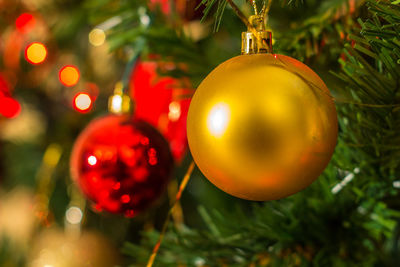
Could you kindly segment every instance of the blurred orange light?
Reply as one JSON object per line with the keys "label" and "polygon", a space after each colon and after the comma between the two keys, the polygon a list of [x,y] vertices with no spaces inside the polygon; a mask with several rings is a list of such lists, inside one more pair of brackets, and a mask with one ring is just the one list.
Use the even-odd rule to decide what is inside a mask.
{"label": "blurred orange light", "polygon": [[25,51],[25,56],[26,60],[32,64],[38,64],[43,63],[47,56],[47,50],[44,44],[38,42],[34,42],[27,46],[26,50]]}
{"label": "blurred orange light", "polygon": [[80,112],[86,112],[90,110],[92,106],[92,100],[90,96],[88,94],[84,93],[78,93],[74,98],[73,104],[75,109]]}
{"label": "blurred orange light", "polygon": [[67,65],[62,68],[59,73],[59,79],[62,84],[69,87],[72,86],[76,85],[78,83],[80,76],[80,75],[79,71],[77,67],[71,65]]}

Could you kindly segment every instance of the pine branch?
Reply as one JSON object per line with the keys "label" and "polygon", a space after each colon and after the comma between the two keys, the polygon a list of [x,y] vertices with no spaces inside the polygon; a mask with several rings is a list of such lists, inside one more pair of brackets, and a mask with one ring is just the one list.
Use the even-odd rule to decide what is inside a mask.
{"label": "pine branch", "polygon": [[[284,200],[262,204],[253,204],[251,213],[247,212],[245,207],[237,207],[233,212],[215,211],[209,212],[203,208],[200,209],[203,219],[208,227],[209,231],[188,229],[178,230],[172,226],[161,248],[157,266],[174,266],[181,264],[188,266],[220,266],[224,264],[231,266],[268,266],[291,266],[296,263],[305,266],[360,266],[370,266],[372,262],[378,261],[375,253],[370,253],[369,242],[381,239],[381,234],[390,236],[395,224],[394,220],[389,218],[395,214],[387,214],[388,210],[383,203],[376,206],[372,203],[368,203],[359,208],[359,203],[355,202],[351,191],[343,192],[340,196],[330,193],[331,183],[335,181],[336,170],[331,166],[324,176],[315,184],[304,192]],[[134,266],[140,266],[148,254],[151,246],[157,238],[157,232],[148,232],[140,245],[125,244],[124,252],[136,259]],[[370,220],[371,216],[377,219]]]}
{"label": "pine branch", "polygon": [[343,72],[336,75],[347,84],[345,90],[340,90],[353,102],[383,105],[387,105],[386,108],[375,109],[350,106],[346,107],[341,105],[341,111],[344,117],[353,122],[345,127],[353,134],[345,136],[348,143],[371,144],[361,147],[365,154],[371,158],[382,157],[375,171],[379,173],[385,173],[386,183],[390,186],[393,181],[389,174],[400,170],[392,168],[400,163],[395,157],[388,162],[387,160],[392,153],[398,153],[399,141],[395,133],[400,129],[398,125],[400,118],[395,110],[398,109],[399,97],[400,68],[397,62],[400,58],[400,43],[397,41],[400,37],[397,24],[400,18],[399,6],[391,5],[389,1],[382,1],[378,3],[369,0],[367,4],[374,17],[364,22],[359,22],[362,26],[361,35],[365,41],[361,42],[359,38],[352,35],[354,42],[352,46],[346,45],[346,51],[347,61],[341,61]]}
{"label": "pine branch", "polygon": [[[232,0],[206,0],[202,0],[201,5],[205,5],[205,8],[203,12],[203,16],[202,21],[206,21],[205,20],[209,15],[213,9],[215,9],[214,18],[214,31],[218,31],[218,30],[220,26],[221,22],[226,6],[228,2],[229,1],[231,5],[233,4]],[[241,16],[239,14],[239,16],[243,21],[244,16],[245,15]],[[234,9],[235,11],[240,10],[237,8],[236,10]],[[235,5],[232,6],[233,8]]]}
{"label": "pine branch", "polygon": [[[281,50],[285,53],[290,54],[301,60],[313,58],[323,62],[335,60],[341,52],[343,45],[347,38],[347,34],[355,29],[354,20],[349,18],[359,16],[361,8],[364,4],[366,0],[329,0],[325,1],[321,1],[311,4],[303,11],[299,10],[298,13],[308,13],[307,9],[312,11],[312,16],[295,18],[290,22],[291,28],[282,32],[278,31],[274,33],[277,40],[277,50]],[[328,52],[329,51],[329,57],[325,56]],[[303,5],[307,5],[306,1]]]}

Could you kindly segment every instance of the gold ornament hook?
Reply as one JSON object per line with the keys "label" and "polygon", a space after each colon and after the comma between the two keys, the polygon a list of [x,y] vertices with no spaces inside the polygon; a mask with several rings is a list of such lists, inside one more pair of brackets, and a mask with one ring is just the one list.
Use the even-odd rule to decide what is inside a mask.
{"label": "gold ornament hook", "polygon": [[249,17],[249,23],[247,31],[242,33],[242,55],[251,54],[269,53],[273,53],[272,44],[272,34],[270,31],[266,31],[266,17],[263,15],[254,15]]}
{"label": "gold ornament hook", "polygon": [[124,87],[122,82],[118,82],[115,86],[113,95],[109,97],[108,107],[110,112],[114,114],[126,114],[130,112],[132,108],[132,105],[130,97],[124,93],[123,87]]}

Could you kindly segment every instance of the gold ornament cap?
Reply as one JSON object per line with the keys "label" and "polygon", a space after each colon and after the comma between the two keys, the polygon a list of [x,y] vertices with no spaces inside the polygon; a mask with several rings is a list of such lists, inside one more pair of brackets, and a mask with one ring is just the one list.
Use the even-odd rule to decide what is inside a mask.
{"label": "gold ornament cap", "polygon": [[118,82],[115,86],[114,90],[114,94],[109,98],[108,105],[109,111],[114,114],[126,114],[130,112],[132,104],[129,96],[123,93],[123,86],[122,82]]}
{"label": "gold ornament cap", "polygon": [[242,47],[241,51],[242,55],[269,53],[273,53],[272,42],[272,33],[265,30],[265,17],[258,15],[254,15],[249,18],[250,27],[249,25],[247,32],[242,32]]}

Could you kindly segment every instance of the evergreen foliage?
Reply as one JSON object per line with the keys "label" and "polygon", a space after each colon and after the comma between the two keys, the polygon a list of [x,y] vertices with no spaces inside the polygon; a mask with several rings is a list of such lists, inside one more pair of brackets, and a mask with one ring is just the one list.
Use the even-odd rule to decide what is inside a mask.
{"label": "evergreen foliage", "polygon": [[[185,218],[185,225],[171,222],[155,262],[155,266],[220,266],[239,267],[276,266],[398,266],[400,259],[400,53],[400,0],[274,0],[269,16],[268,27],[273,30],[275,52],[288,55],[305,62],[323,78],[335,97],[340,125],[339,139],[333,159],[321,177],[304,191],[285,199],[263,203],[243,201],[228,196],[212,185],[196,170],[181,201]],[[54,223],[62,224],[71,193],[71,183],[69,179],[68,154],[74,138],[89,121],[106,110],[107,100],[115,81],[122,77],[126,90],[134,62],[139,55],[142,59],[174,63],[175,67],[162,73],[190,81],[194,89],[214,67],[240,53],[240,33],[247,29],[234,13],[227,0],[202,0],[204,35],[197,38],[190,34],[191,22],[185,21],[173,7],[168,15],[156,6],[149,5],[147,0],[96,0],[74,1],[58,0],[41,11],[51,15],[53,23],[49,26],[54,33],[55,44],[65,51],[79,50],[81,66],[88,62],[87,35],[90,30],[87,24],[105,29],[110,50],[121,65],[126,66],[125,74],[118,68],[109,70],[115,73],[106,79],[97,103],[97,111],[84,117],[70,115],[64,98],[51,95],[38,87],[33,89],[19,80],[16,91],[19,96],[42,111],[49,128],[38,144],[17,144],[1,141],[2,164],[0,174],[3,188],[12,188],[20,183],[35,188],[35,175],[46,147],[51,143],[60,143],[64,153],[54,173],[54,192],[49,197]],[[86,227],[100,230],[122,246],[126,265],[144,267],[159,236],[159,229],[165,218],[168,203],[165,197],[156,208],[131,220],[88,212],[85,216]],[[27,256],[19,254],[1,236],[0,245],[0,266],[24,266]],[[249,0],[233,0],[247,17],[253,13]],[[175,173],[178,178],[182,177],[191,158],[187,157]],[[86,66],[83,72],[93,80],[97,79],[91,75],[93,66]],[[265,0],[260,0],[256,2],[260,8]],[[6,22],[5,15],[0,22]]]}

